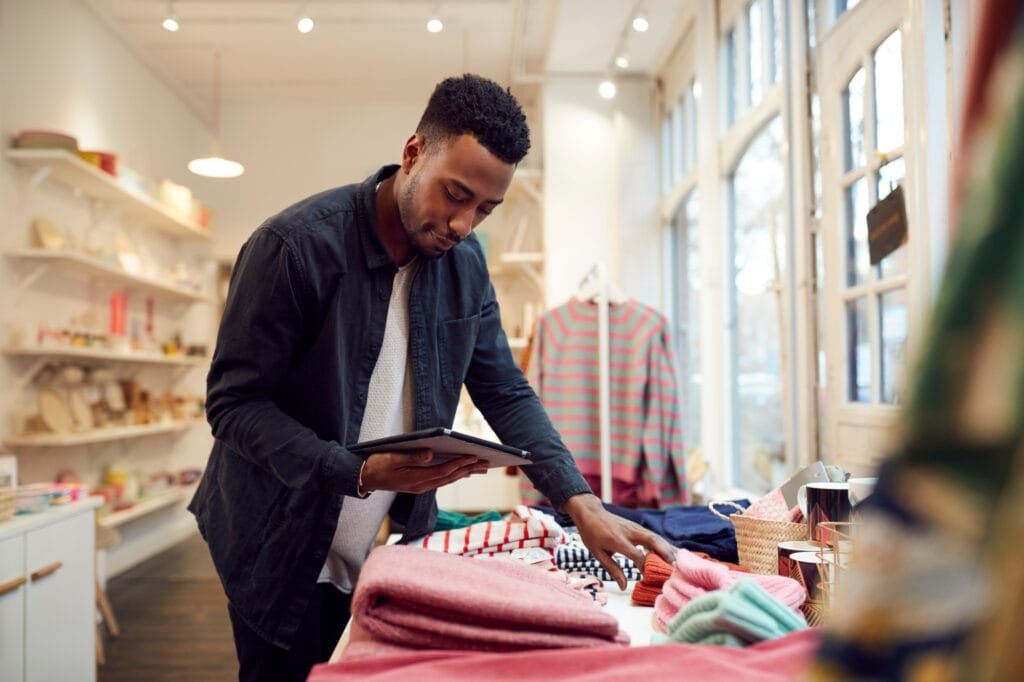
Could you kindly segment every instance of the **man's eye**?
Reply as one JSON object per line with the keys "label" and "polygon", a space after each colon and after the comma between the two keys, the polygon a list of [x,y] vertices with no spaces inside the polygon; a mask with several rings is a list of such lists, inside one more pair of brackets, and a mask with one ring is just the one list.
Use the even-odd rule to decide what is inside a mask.
{"label": "man's eye", "polygon": [[448,199],[449,200],[456,203],[461,203],[465,201],[465,198],[455,196],[449,189],[445,188],[445,193]]}

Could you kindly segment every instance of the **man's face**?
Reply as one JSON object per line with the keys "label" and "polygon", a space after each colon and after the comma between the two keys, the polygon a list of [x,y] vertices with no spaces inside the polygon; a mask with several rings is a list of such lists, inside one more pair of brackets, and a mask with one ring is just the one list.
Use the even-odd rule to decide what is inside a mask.
{"label": "man's face", "polygon": [[513,175],[514,167],[493,155],[471,135],[466,134],[447,140],[436,141],[425,149],[421,136],[416,135],[405,144],[401,172],[409,175],[399,192],[398,205],[400,216],[411,246],[417,254],[432,258],[439,257],[462,240],[502,202]]}

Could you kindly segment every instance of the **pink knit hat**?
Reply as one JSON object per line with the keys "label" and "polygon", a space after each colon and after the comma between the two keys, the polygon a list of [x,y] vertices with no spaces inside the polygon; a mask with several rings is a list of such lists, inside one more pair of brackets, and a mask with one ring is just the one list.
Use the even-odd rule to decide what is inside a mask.
{"label": "pink knit hat", "polygon": [[705,560],[684,549],[679,549],[671,576],[662,587],[662,593],[655,602],[656,621],[662,631],[679,610],[693,599],[712,591],[730,588],[739,578],[748,577],[756,581],[762,588],[788,607],[798,611],[806,599],[806,592],[798,582],[790,578],[774,575],[764,575],[731,571],[724,565]]}

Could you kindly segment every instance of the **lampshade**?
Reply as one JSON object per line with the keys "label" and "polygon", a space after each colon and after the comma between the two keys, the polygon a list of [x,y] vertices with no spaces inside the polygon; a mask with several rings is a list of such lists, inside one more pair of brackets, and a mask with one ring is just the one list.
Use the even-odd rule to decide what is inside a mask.
{"label": "lampshade", "polygon": [[213,95],[213,116],[212,131],[214,140],[212,153],[208,156],[193,159],[187,165],[189,171],[197,175],[214,178],[231,178],[241,176],[244,172],[244,166],[240,163],[223,157],[220,152],[219,120],[220,116],[220,101],[221,55],[219,49],[215,54],[214,88]]}
{"label": "lampshade", "polygon": [[241,163],[217,156],[209,156],[191,160],[187,166],[190,171],[195,174],[207,177],[218,178],[231,178],[241,176],[244,172],[244,167]]}

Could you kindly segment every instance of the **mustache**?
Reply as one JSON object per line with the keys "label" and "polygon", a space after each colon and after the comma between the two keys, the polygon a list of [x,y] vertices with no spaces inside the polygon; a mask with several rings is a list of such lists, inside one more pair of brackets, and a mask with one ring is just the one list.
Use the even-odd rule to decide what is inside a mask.
{"label": "mustache", "polygon": [[452,230],[448,229],[437,229],[430,225],[425,226],[427,231],[443,238],[457,245],[463,241],[462,237]]}

